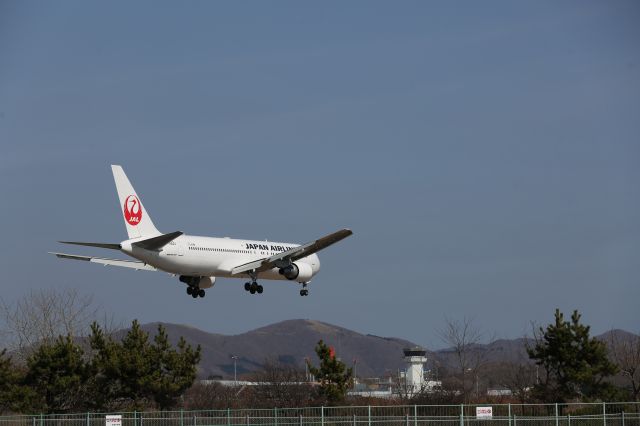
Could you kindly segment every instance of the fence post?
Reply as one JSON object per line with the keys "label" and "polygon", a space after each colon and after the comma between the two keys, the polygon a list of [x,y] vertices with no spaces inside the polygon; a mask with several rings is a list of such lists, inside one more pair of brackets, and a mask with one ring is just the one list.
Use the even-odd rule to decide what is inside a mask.
{"label": "fence post", "polygon": [[368,426],[371,426],[371,405],[368,405]]}
{"label": "fence post", "polygon": [[196,426],[197,422],[196,415],[194,415],[193,418],[193,426]]}
{"label": "fence post", "polygon": [[418,424],[417,409],[417,405],[414,404],[414,426],[417,426]]}
{"label": "fence post", "polygon": [[32,419],[33,426],[36,426],[36,419],[34,416]]}
{"label": "fence post", "polygon": [[301,413],[299,416],[299,426],[302,426],[303,424],[303,417]]}
{"label": "fence post", "polygon": [[408,426],[409,426],[409,416],[408,411],[405,416],[405,425]]}
{"label": "fence post", "polygon": [[249,426],[250,422],[249,418],[249,414],[247,414],[246,417],[246,425]]}
{"label": "fence post", "polygon": [[87,412],[86,419],[86,426],[90,426],[90,414],[91,413]]}
{"label": "fence post", "polygon": [[508,426],[511,426],[511,405],[509,402],[508,407]]}
{"label": "fence post", "polygon": [[625,414],[623,410],[621,413],[621,426],[625,426]]}
{"label": "fence post", "polygon": [[324,406],[321,406],[321,425],[324,426]]}
{"label": "fence post", "polygon": [[461,404],[460,407],[460,426],[464,426],[464,404]]}
{"label": "fence post", "polygon": [[555,425],[558,426],[559,424],[558,409],[558,405],[559,404],[555,403]]}
{"label": "fence post", "polygon": [[[356,426],[356,414],[353,414],[353,421],[352,426]],[[625,424],[621,425],[624,426],[624,425]]]}
{"label": "fence post", "polygon": [[603,426],[606,426],[606,403],[604,402],[602,403],[603,415]]}
{"label": "fence post", "polygon": [[230,414],[230,409],[228,406],[227,411],[227,425],[230,426],[231,424],[230,416],[231,412]]}
{"label": "fence post", "polygon": [[277,407],[274,407],[274,420],[275,426],[278,426],[278,420]]}
{"label": "fence post", "polygon": [[567,416],[568,424],[568,426],[571,426],[571,417],[569,413]]}

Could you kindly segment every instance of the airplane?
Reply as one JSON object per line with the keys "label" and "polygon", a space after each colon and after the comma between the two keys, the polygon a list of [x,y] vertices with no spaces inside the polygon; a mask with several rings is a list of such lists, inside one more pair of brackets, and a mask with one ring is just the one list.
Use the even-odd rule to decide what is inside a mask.
{"label": "airplane", "polygon": [[301,284],[300,296],[308,296],[307,285],[320,269],[320,261],[317,252],[353,234],[350,229],[342,229],[311,242],[302,245],[290,243],[186,235],[180,231],[163,234],[157,229],[121,166],[111,165],[112,170],[127,232],[129,238],[119,243],[104,243],[69,241],[59,241],[59,243],[117,250],[137,260],[125,260],[69,254],[56,252],[48,252],[59,258],[86,261],[107,266],[115,266],[148,271],[163,271],[179,277],[179,281],[187,285],[186,292],[194,298],[205,297],[205,289],[213,287],[218,277],[231,278],[250,278],[243,287],[251,294],[262,294],[265,288],[257,282],[258,278],[269,280],[287,280]]}

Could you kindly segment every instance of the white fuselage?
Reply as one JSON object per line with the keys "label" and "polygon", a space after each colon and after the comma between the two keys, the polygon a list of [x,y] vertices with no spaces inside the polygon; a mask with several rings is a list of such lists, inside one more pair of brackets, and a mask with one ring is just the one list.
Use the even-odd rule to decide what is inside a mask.
{"label": "white fuselage", "polygon": [[[210,237],[183,235],[168,243],[159,251],[142,249],[131,244],[143,238],[130,239],[122,242],[121,247],[122,252],[158,269],[172,274],[190,276],[223,277],[248,277],[249,274],[231,275],[231,270],[238,265],[266,258],[298,246],[298,244]],[[320,262],[317,254],[312,254],[306,257],[296,260],[295,264],[308,264],[314,277],[320,269]],[[278,271],[278,267],[259,273],[261,279],[286,280]],[[303,280],[292,280],[297,283]]]}

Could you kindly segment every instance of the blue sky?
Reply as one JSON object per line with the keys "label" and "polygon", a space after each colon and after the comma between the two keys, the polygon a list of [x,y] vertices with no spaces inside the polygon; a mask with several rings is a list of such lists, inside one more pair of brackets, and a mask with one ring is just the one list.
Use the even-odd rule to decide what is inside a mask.
{"label": "blue sky", "polygon": [[[596,333],[617,327],[639,332],[640,268],[640,49],[640,6],[635,1],[503,2],[186,2],[79,2],[4,2],[0,4],[0,198],[2,298],[12,301],[34,288],[75,288],[90,295],[121,320],[178,322],[219,333],[236,333],[292,317],[318,319],[368,333],[407,338],[431,348],[443,346],[436,333],[449,318],[475,317],[480,327],[499,337],[520,337],[532,322],[549,323],[555,308],[579,310]],[[356,235],[321,254],[323,268],[304,299],[290,283],[266,282],[262,297],[247,295],[240,280],[220,280],[203,301],[190,299],[176,279],[163,274],[110,269],[78,262],[60,261],[45,253],[52,250],[113,256],[114,252],[58,246],[59,239],[115,242],[126,238],[109,165],[122,164],[158,227],[167,232],[304,242],[342,227],[351,227]]]}

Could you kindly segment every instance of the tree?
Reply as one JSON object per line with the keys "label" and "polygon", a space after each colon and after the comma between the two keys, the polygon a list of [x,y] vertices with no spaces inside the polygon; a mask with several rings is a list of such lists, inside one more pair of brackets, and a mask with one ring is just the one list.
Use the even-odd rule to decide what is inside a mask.
{"label": "tree", "polygon": [[534,333],[535,345],[527,348],[528,355],[538,366],[542,367],[544,371],[539,383],[534,386],[534,396],[545,402],[567,402],[576,398],[582,398],[593,399],[606,397],[613,387],[603,379],[616,373],[616,366],[608,360],[605,344],[589,336],[590,327],[580,323],[581,316],[576,309],[572,315],[570,321],[565,321],[563,313],[556,309],[555,314],[555,322],[544,329],[540,327],[537,333]]}
{"label": "tree", "polygon": [[237,387],[225,386],[216,382],[211,383],[196,383],[186,391],[183,397],[182,408],[189,410],[206,410],[217,409],[240,408],[244,406],[253,406],[249,404],[244,405],[242,399],[247,391],[240,393]]}
{"label": "tree", "polygon": [[254,390],[254,395],[257,403],[265,408],[280,407],[299,407],[308,405],[311,400],[315,399],[314,390],[307,381],[304,372],[292,365],[280,363],[269,358],[264,364],[262,370],[254,374],[251,380],[258,384]]}
{"label": "tree", "polygon": [[627,379],[631,397],[634,401],[638,401],[640,397],[640,336],[627,333],[617,330],[612,330],[609,334],[608,346],[611,359],[618,365],[620,372]]}
{"label": "tree", "polygon": [[15,412],[22,411],[24,407],[29,407],[34,393],[28,388],[22,385],[24,378],[24,370],[14,363],[11,357],[8,356],[5,348],[0,353],[0,414],[8,411]]}
{"label": "tree", "polygon": [[0,315],[5,325],[4,333],[7,337],[9,347],[20,361],[25,361],[32,352],[41,344],[54,344],[59,336],[80,336],[86,333],[88,325],[97,317],[97,310],[93,304],[92,297],[80,294],[74,289],[59,290],[53,289],[46,290],[34,290],[12,304],[0,298]]}
{"label": "tree", "polygon": [[85,353],[73,340],[71,336],[59,336],[55,342],[42,344],[27,360],[27,372],[23,383],[35,392],[35,396],[32,408],[40,412],[55,413],[62,413],[84,408],[84,388],[88,375],[87,365],[83,358]]}
{"label": "tree", "polygon": [[352,369],[345,366],[345,364],[336,358],[334,351],[321,340],[316,345],[315,351],[321,363],[317,369],[307,360],[310,374],[313,375],[320,384],[319,389],[320,396],[326,399],[327,402],[332,405],[342,402],[346,395],[348,388],[351,384],[352,376]]}
{"label": "tree", "polygon": [[[439,332],[441,339],[449,346],[455,357],[456,366],[461,380],[461,391],[464,402],[468,402],[470,393],[471,393],[475,379],[477,385],[478,375],[484,361],[485,353],[480,349],[479,345],[483,336],[482,331],[474,325],[472,318],[465,317],[462,321],[453,320],[449,318],[445,318],[445,328]],[[472,380],[468,379],[471,374]]]}
{"label": "tree", "polygon": [[514,397],[516,397],[520,403],[524,404],[530,401],[530,389],[535,385],[535,366],[529,362],[528,363],[520,362],[510,362],[505,366],[506,368],[505,383],[512,392]]}
{"label": "tree", "polygon": [[149,347],[153,372],[151,385],[152,397],[160,409],[168,409],[176,406],[176,399],[186,391],[193,383],[196,377],[196,368],[201,356],[201,350],[199,345],[195,350],[181,336],[177,344],[177,350],[173,349],[169,342],[164,326],[159,325],[153,344]]}
{"label": "tree", "polygon": [[201,356],[201,350],[199,345],[195,350],[181,337],[176,349],[170,344],[164,327],[160,324],[152,344],[149,340],[149,334],[142,329],[137,321],[133,321],[132,326],[120,342],[115,342],[112,337],[105,336],[97,322],[92,325],[91,346],[95,353],[91,367],[94,376],[92,387],[93,400],[97,409],[112,409],[117,408],[140,409],[146,408],[150,403],[155,403],[160,409],[167,409],[176,405],[176,399],[193,384],[196,376],[196,368]]}

